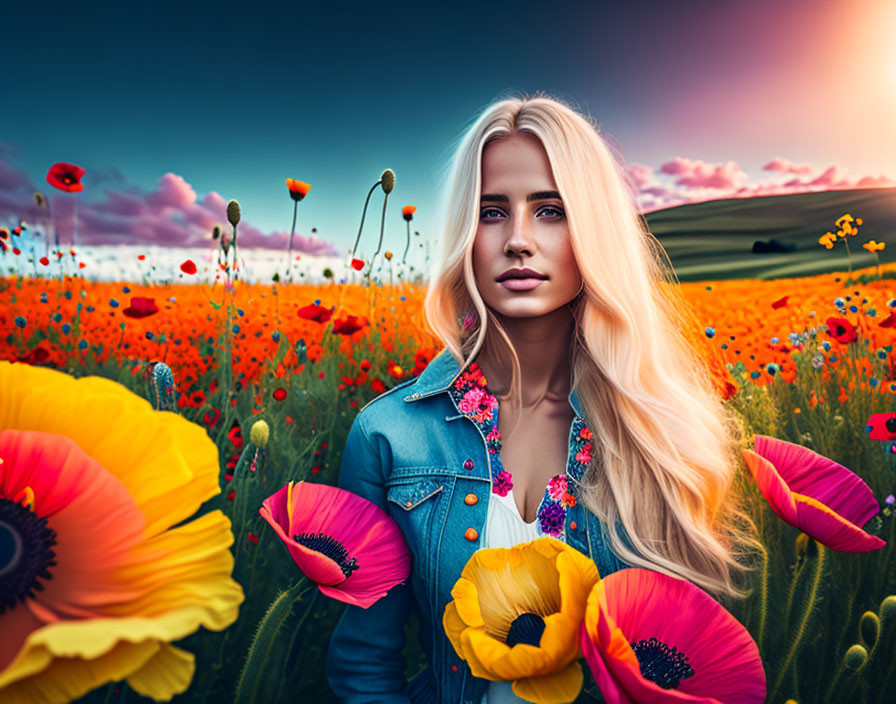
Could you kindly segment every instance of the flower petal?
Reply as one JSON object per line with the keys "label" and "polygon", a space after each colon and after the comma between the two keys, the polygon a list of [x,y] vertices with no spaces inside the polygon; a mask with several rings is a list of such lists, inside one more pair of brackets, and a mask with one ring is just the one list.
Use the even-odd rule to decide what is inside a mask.
{"label": "flower petal", "polygon": [[468,626],[475,627],[485,626],[482,616],[479,605],[479,598],[477,589],[474,583],[467,579],[461,577],[456,583],[451,592],[455,606],[455,610],[460,619]]}
{"label": "flower petal", "polygon": [[512,689],[517,696],[539,704],[567,704],[574,701],[581,691],[583,683],[583,673],[580,663],[576,661],[564,669],[547,675],[520,679],[513,682]]}
{"label": "flower petal", "polygon": [[862,526],[880,510],[870,487],[855,473],[830,459],[803,446],[762,435],[755,435],[754,440],[755,452],[769,461],[792,492],[808,496],[824,504],[852,523]]}
{"label": "flower petal", "polygon": [[858,526],[852,523],[825,504],[810,497],[795,493],[798,519],[797,527],[816,540],[833,549],[850,552],[863,552],[879,549],[886,545],[885,541],[868,533]]}
{"label": "flower petal", "polygon": [[127,684],[139,694],[161,701],[169,701],[174,695],[184,693],[191,683],[195,668],[195,656],[181,649],[163,642],[158,651],[138,670],[127,677]]}

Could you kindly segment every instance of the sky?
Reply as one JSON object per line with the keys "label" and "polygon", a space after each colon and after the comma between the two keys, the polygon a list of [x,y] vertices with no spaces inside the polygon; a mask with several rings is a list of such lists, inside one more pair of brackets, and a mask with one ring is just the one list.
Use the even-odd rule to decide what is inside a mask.
{"label": "sky", "polygon": [[[294,211],[284,180],[290,177],[312,185],[298,209],[294,250],[308,255],[346,257],[355,241],[367,192],[387,167],[396,173],[396,186],[389,197],[383,249],[402,253],[408,236],[401,206],[416,205],[411,232],[420,231],[416,246],[435,235],[433,211],[452,144],[483,109],[497,98],[543,91],[595,118],[601,134],[616,148],[638,193],[642,212],[689,202],[816,190],[896,186],[896,2],[889,0],[760,0],[604,1],[404,3],[392,2],[292,3],[44,3],[39,13],[26,3],[4,3],[0,12],[6,43],[0,77],[0,226],[40,228],[33,192],[45,192],[62,243],[168,247],[207,247],[215,223],[226,225],[225,204],[232,198],[241,203],[240,246],[285,249]],[[46,183],[47,171],[57,161],[84,167],[84,192],[67,194]],[[358,251],[372,254],[378,243],[383,193],[372,195]]]}

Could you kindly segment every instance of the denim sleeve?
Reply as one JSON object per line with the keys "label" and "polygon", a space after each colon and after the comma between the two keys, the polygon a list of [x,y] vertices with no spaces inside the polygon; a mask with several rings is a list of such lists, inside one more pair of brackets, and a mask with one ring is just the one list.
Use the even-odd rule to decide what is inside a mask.
{"label": "denim sleeve", "polygon": [[[387,595],[365,609],[348,604],[330,640],[326,664],[327,677],[332,690],[347,704],[407,704],[411,701],[406,694],[405,661],[403,653],[405,642],[405,625],[409,615],[413,598],[409,583],[405,582],[392,588]],[[350,428],[340,468],[339,486],[360,496],[385,509],[384,467],[379,455],[363,428],[360,413]]]}

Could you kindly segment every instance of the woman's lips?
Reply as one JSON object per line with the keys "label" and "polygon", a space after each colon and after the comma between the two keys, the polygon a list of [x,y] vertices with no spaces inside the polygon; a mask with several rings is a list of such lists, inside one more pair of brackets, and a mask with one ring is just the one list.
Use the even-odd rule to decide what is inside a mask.
{"label": "woman's lips", "polygon": [[532,277],[534,278],[509,278],[499,282],[503,286],[508,289],[516,291],[527,291],[535,288],[542,283],[546,279],[541,279]]}

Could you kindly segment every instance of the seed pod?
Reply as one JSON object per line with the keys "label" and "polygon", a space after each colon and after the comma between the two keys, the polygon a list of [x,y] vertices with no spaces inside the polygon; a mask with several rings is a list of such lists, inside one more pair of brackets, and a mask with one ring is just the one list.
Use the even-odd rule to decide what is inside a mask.
{"label": "seed pod", "polygon": [[266,421],[262,420],[258,420],[252,425],[250,432],[250,442],[260,448],[265,448],[269,439],[270,429]]}
{"label": "seed pod", "polygon": [[844,657],[844,662],[847,669],[856,670],[866,662],[868,655],[867,651],[861,644],[853,644],[848,650]]}
{"label": "seed pod", "polygon": [[879,616],[882,628],[890,628],[896,621],[896,595],[888,595],[881,603],[879,610]]}
{"label": "seed pod", "polygon": [[390,169],[386,169],[381,176],[381,185],[384,193],[389,194],[393,190],[395,183],[395,176],[394,172]]}
{"label": "seed pod", "polygon": [[880,632],[880,619],[873,611],[867,611],[862,614],[859,624],[859,636],[862,643],[866,648],[870,649],[874,648],[878,640]]}
{"label": "seed pod", "polygon": [[234,226],[239,224],[241,217],[241,212],[239,204],[236,200],[230,200],[227,205],[227,217],[229,222]]}

